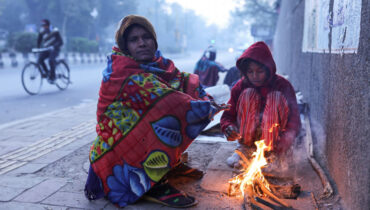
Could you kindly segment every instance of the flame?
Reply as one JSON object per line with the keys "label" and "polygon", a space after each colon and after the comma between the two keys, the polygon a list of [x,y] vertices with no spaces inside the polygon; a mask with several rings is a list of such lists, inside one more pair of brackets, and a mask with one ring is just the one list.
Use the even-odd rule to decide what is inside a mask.
{"label": "flame", "polygon": [[270,133],[272,133],[275,127],[276,129],[279,125],[280,124],[276,123],[273,125],[272,126],[269,130]]}
{"label": "flame", "polygon": [[[248,167],[246,162],[242,163],[243,166],[242,173],[236,176],[229,180],[230,186],[230,193],[232,194],[236,193],[238,187],[244,197],[247,186],[252,186],[254,189],[254,184],[256,180],[260,183],[264,185],[271,192],[269,185],[268,181],[267,181],[262,173],[262,168],[268,164],[267,160],[264,155],[266,151],[272,151],[272,141],[269,142],[269,145],[266,145],[264,139],[258,141],[254,142],[257,147],[256,151],[252,155],[252,160]],[[268,131],[272,133],[280,128],[278,123],[274,123]],[[241,158],[246,161],[245,156]]]}
{"label": "flame", "polygon": [[246,189],[247,185],[253,185],[255,179],[258,179],[267,187],[265,188],[270,189],[267,181],[264,177],[262,173],[262,168],[267,165],[267,161],[265,157],[264,156],[264,151],[269,149],[269,147],[265,144],[264,140],[260,140],[255,142],[257,149],[252,155],[253,159],[252,161],[246,170],[242,169],[243,173],[240,174],[234,177],[228,182],[232,184],[232,185],[239,186],[239,190],[241,191],[243,196]]}

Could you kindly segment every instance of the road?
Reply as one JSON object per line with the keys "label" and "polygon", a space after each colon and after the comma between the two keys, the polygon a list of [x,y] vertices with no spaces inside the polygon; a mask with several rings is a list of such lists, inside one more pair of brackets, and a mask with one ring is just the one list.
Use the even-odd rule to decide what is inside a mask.
{"label": "road", "polygon": [[[101,73],[105,67],[105,63],[99,63],[95,64],[70,64],[72,84],[64,91],[59,91],[56,86],[51,85],[44,81],[40,94],[33,96],[28,95],[24,90],[21,83],[21,73],[23,64],[16,68],[0,69],[0,124],[8,123],[14,121],[38,115],[78,104],[94,101],[98,100],[98,92],[102,76]],[[176,65],[180,70],[188,72],[193,72],[194,65],[204,52],[200,51],[176,55],[163,55],[173,60]],[[226,52],[219,52],[215,61],[222,63],[227,69],[234,65],[235,59],[234,54]],[[224,74],[221,74],[219,83],[222,83]]]}

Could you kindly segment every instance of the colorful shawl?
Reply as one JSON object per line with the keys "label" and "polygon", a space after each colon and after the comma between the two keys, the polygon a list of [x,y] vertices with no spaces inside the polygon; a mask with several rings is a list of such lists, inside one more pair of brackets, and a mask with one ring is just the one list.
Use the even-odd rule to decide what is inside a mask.
{"label": "colorful shawl", "polygon": [[111,202],[121,207],[136,201],[166,174],[179,160],[180,156],[193,140],[210,121],[216,111],[208,99],[206,94],[199,84],[197,75],[179,72],[171,60],[166,59],[157,52],[156,57],[152,63],[144,65],[137,62],[132,58],[121,53],[118,48],[113,48],[113,53],[108,58],[108,65],[103,74],[103,79],[100,90],[97,115],[98,123],[96,128],[97,136],[91,147],[90,156],[91,168],[86,186],[87,191],[92,180],[99,181],[104,193]]}

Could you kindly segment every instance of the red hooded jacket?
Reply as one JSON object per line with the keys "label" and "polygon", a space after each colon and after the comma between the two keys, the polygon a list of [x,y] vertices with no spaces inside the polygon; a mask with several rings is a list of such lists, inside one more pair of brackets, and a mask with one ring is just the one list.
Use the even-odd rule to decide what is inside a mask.
{"label": "red hooded jacket", "polygon": [[296,99],[295,92],[290,82],[281,76],[276,74],[276,66],[271,53],[267,45],[263,42],[257,42],[249,47],[238,59],[236,64],[239,70],[240,69],[240,65],[243,59],[249,58],[259,62],[267,67],[270,72],[269,77],[266,81],[264,85],[260,87],[256,87],[251,83],[249,82],[248,78],[244,77],[237,82],[234,86],[231,91],[231,96],[228,102],[231,105],[230,110],[224,112],[221,118],[221,128],[223,132],[230,125],[236,125],[237,119],[237,103],[240,95],[244,89],[249,88],[255,88],[261,94],[263,103],[265,103],[265,100],[268,93],[272,91],[278,91],[282,93],[287,100],[289,108],[289,112],[288,121],[286,127],[286,131],[294,131],[296,135],[300,128],[300,120],[297,102]]}

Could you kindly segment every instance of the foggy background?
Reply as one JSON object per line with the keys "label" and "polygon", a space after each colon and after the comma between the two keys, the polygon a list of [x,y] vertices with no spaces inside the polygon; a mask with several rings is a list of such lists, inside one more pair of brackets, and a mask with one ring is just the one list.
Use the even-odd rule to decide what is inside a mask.
{"label": "foggy background", "polygon": [[[255,41],[264,40],[270,44],[275,28],[278,13],[279,1],[255,0],[244,0],[214,1],[210,0],[194,1],[166,0],[111,0],[107,1],[99,0],[51,0],[47,1],[37,0],[0,0],[0,53],[14,50],[18,52],[29,52],[36,44],[36,38],[42,19],[46,18],[50,20],[52,26],[58,28],[65,43],[61,51],[88,53],[109,53],[114,44],[114,33],[120,19],[129,14],[137,14],[147,17],[153,24],[158,37],[159,49],[164,53],[182,53],[197,50],[203,50],[212,43],[217,49],[226,50],[232,48],[241,51]],[[188,4],[188,8],[181,6]]]}

